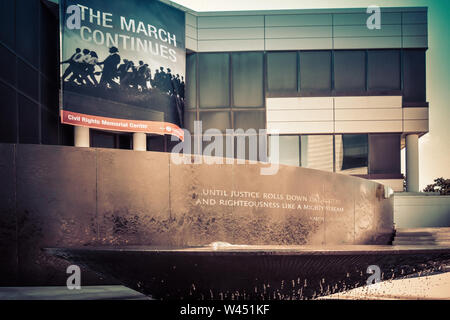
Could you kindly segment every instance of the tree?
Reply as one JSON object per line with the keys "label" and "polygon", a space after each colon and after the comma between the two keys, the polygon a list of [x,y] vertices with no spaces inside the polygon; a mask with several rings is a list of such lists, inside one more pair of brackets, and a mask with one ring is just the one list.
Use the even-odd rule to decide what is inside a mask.
{"label": "tree", "polygon": [[450,195],[450,179],[445,179],[441,177],[440,178],[436,178],[434,181],[435,183],[427,185],[425,189],[422,191],[427,192],[439,192],[441,196],[442,195]]}

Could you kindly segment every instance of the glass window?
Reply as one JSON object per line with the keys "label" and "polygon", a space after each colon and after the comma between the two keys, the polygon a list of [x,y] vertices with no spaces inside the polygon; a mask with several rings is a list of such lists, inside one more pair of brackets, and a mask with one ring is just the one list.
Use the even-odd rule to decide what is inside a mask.
{"label": "glass window", "polygon": [[329,135],[302,135],[300,143],[300,162],[302,167],[303,167],[333,172],[333,136]]}
{"label": "glass window", "polygon": [[300,89],[303,91],[327,91],[331,90],[331,51],[305,51],[300,53]]}
{"label": "glass window", "polygon": [[41,94],[40,98],[41,100],[41,104],[47,107],[47,109],[52,111],[56,113],[57,114],[59,110],[59,104],[58,100],[59,98],[57,85],[51,82],[46,80],[42,75],[41,77],[41,85],[40,90]]}
{"label": "glass window", "polygon": [[60,144],[67,146],[73,146],[74,144],[74,126],[65,124],[61,124],[59,125],[60,131]]}
{"label": "glass window", "polygon": [[19,143],[39,143],[39,109],[38,105],[27,98],[19,94],[18,97],[19,119]]}
{"label": "glass window", "polygon": [[[168,152],[172,152],[173,148],[179,143],[181,142],[181,140],[173,136],[166,136],[167,142],[167,150]],[[174,137],[174,141],[172,141],[172,137]],[[191,138],[192,140],[192,137]]]}
{"label": "glass window", "polygon": [[16,136],[17,132],[16,99],[16,92],[11,88],[0,82],[0,96],[2,100],[0,110],[0,142],[7,143],[14,143],[18,141]]}
{"label": "glass window", "polygon": [[192,134],[194,134],[194,122],[196,119],[196,112],[188,112],[186,111],[184,115],[184,128],[185,128]]}
{"label": "glass window", "polygon": [[201,108],[229,107],[229,55],[222,53],[209,53],[205,54],[199,54],[199,83],[200,105]]}
{"label": "glass window", "polygon": [[336,91],[345,92],[358,92],[365,91],[365,75],[366,71],[365,64],[365,51],[356,50],[352,51],[334,51],[334,86]]}
{"label": "glass window", "polygon": [[165,136],[159,135],[148,135],[147,138],[147,151],[151,151],[164,152],[165,150]]}
{"label": "glass window", "polygon": [[58,20],[55,14],[53,14],[49,8],[41,2],[40,19],[40,33],[39,31],[40,39],[40,59],[41,71],[50,79],[54,79],[55,83],[58,76],[59,65],[57,65],[58,61],[58,43],[59,41]]}
{"label": "glass window", "polygon": [[234,129],[244,129],[242,130],[254,129],[258,132],[259,129],[265,128],[265,111],[241,111],[239,112],[234,112],[233,117],[234,115]]}
{"label": "glass window", "polygon": [[369,134],[369,151],[370,157],[369,161],[370,173],[375,174],[385,173],[388,174],[401,174],[401,138],[400,134]]}
{"label": "glass window", "polygon": [[297,91],[297,52],[273,52],[271,53],[267,53],[267,71],[268,91]]}
{"label": "glass window", "polygon": [[263,53],[259,52],[246,52],[244,53],[232,53],[232,71],[233,93],[233,101],[235,107],[263,107]]}
{"label": "glass window", "polygon": [[58,144],[58,122],[59,120],[57,116],[43,108],[41,108],[41,130],[42,144],[54,145]]}
{"label": "glass window", "polygon": [[91,135],[91,147],[104,148],[115,148],[116,146],[116,139],[115,134],[109,132],[94,130],[91,129],[90,132],[91,132],[90,137]]}
{"label": "glass window", "polygon": [[18,82],[18,88],[33,99],[38,100],[38,72],[33,69],[19,59],[17,64]]}
{"label": "glass window", "polygon": [[266,139],[262,140],[260,145],[260,137],[257,135],[252,135],[246,134],[248,135],[238,135],[234,136],[234,155],[236,159],[242,159],[254,161],[268,161],[264,157],[260,160],[259,151],[260,147],[264,148],[263,153],[267,150]]}
{"label": "glass window", "polygon": [[203,136],[202,144],[203,150],[202,148],[203,152],[204,155],[208,154],[208,156],[221,157],[226,157],[226,137],[225,135],[221,135],[217,142],[215,139],[217,138],[214,136]]}
{"label": "glass window", "polygon": [[403,97],[404,101],[411,102],[426,102],[426,93],[425,70],[425,50],[403,50]]}
{"label": "glass window", "polygon": [[125,133],[123,134],[118,134],[118,148],[121,149],[132,149],[132,135]]}
{"label": "glass window", "polygon": [[14,38],[15,32],[14,33],[15,22],[14,24],[15,18],[15,1],[0,1],[0,40],[10,47],[14,49]]}
{"label": "glass window", "polygon": [[186,95],[185,99],[186,103],[186,107],[190,109],[196,108],[196,75],[197,55],[195,54],[191,54],[186,56]]}
{"label": "glass window", "polygon": [[336,172],[351,174],[368,174],[368,134],[344,134],[344,135],[335,135],[335,146]]}
{"label": "glass window", "polygon": [[4,80],[10,84],[14,86],[16,85],[16,58],[14,54],[13,54],[8,50],[0,44],[0,78]]}
{"label": "glass window", "polygon": [[15,12],[16,16],[15,35],[17,53],[30,62],[33,66],[38,67],[38,56],[39,58],[38,49],[38,30],[39,10],[38,6],[41,5],[40,1],[16,0],[16,8]]}
{"label": "glass window", "polygon": [[368,53],[368,90],[400,90],[400,50],[370,50]]}
{"label": "glass window", "polygon": [[204,131],[211,128],[215,128],[221,130],[223,133],[227,129],[231,128],[230,113],[228,112],[201,112],[200,115],[200,119],[202,122],[202,130]]}
{"label": "glass window", "polygon": [[[300,164],[300,150],[299,135],[282,135],[278,137],[278,147],[279,150],[278,155],[278,163],[286,165],[299,166]],[[276,136],[270,136],[269,141],[270,149],[270,153],[272,161],[275,162],[274,155],[275,150],[274,147],[274,139],[276,139]]]}

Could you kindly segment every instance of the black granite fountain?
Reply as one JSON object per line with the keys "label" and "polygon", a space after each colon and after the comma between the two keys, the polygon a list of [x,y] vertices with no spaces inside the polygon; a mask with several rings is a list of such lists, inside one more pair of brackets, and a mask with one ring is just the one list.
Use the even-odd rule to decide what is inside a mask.
{"label": "black granite fountain", "polygon": [[419,273],[424,274],[437,271],[450,260],[450,248],[440,247],[380,246],[357,245],[324,247],[302,246],[273,246],[231,245],[224,243],[214,243],[208,246],[198,247],[170,248],[159,247],[87,248],[51,248],[45,249],[48,253],[84,266],[101,274],[113,277],[126,286],[150,296],[155,299],[222,300],[287,300],[310,299],[343,291],[365,285],[370,275],[367,271],[369,266],[376,265],[381,269],[380,280],[396,279]]}

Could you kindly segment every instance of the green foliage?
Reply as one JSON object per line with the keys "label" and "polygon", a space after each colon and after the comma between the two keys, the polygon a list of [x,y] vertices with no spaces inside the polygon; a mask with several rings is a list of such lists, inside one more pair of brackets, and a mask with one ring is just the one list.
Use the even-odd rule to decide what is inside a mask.
{"label": "green foliage", "polygon": [[427,185],[425,189],[422,191],[427,192],[439,192],[441,196],[442,195],[450,195],[450,179],[445,179],[441,177],[434,180],[435,183]]}

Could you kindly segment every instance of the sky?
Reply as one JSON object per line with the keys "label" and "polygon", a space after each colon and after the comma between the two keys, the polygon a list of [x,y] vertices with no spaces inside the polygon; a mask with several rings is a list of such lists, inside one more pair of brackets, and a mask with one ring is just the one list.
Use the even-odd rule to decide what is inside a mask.
{"label": "sky", "polygon": [[[177,3],[195,11],[225,11],[303,9],[326,8],[363,8],[373,4],[382,7],[413,7],[417,6],[428,7],[428,44],[429,48],[426,55],[427,99],[429,103],[429,132],[419,139],[419,170],[420,174],[419,181],[421,189],[438,177],[450,178],[450,145],[449,141],[450,135],[450,64],[449,60],[450,50],[450,0],[345,0],[235,0],[173,0]],[[402,156],[402,172],[404,173],[405,162],[403,149]]]}

